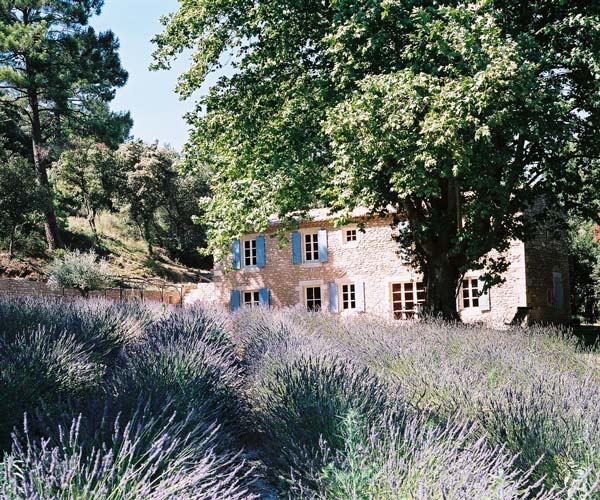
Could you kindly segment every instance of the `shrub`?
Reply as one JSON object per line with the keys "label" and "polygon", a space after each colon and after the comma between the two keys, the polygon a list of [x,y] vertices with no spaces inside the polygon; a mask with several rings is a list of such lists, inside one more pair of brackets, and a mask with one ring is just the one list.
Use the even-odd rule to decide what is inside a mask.
{"label": "shrub", "polygon": [[447,499],[504,498],[508,499],[559,498],[552,493],[534,492],[539,487],[530,480],[531,472],[523,473],[515,464],[516,456],[512,456],[499,447],[491,447],[479,436],[475,427],[465,422],[449,423],[434,426],[424,415],[411,417],[404,426],[398,427],[393,421],[381,426],[366,427],[356,415],[351,413],[346,416],[341,427],[343,446],[322,470],[318,480],[319,488],[315,496],[322,499],[339,498],[394,500],[400,498]]}
{"label": "shrub", "polygon": [[319,467],[323,459],[323,449],[335,451],[345,446],[340,431],[340,420],[353,412],[368,424],[375,424],[383,414],[392,412],[400,418],[401,409],[396,399],[391,395],[392,390],[381,383],[366,369],[356,368],[335,358],[300,356],[294,359],[274,363],[254,389],[254,408],[267,458],[274,465],[284,474],[290,472],[305,475],[315,467]]}
{"label": "shrub", "polygon": [[215,419],[230,430],[244,414],[240,395],[242,382],[242,372],[237,359],[222,330],[218,320],[204,312],[198,310],[174,313],[170,318],[156,323],[149,328],[148,337],[145,342],[131,346],[125,350],[122,363],[115,372],[110,391],[125,406],[141,397],[150,401],[155,411],[168,403],[181,415],[195,407],[201,415],[201,409],[209,408]]}
{"label": "shrub", "polygon": [[249,470],[239,456],[216,451],[218,433],[216,427],[190,427],[185,417],[181,422],[165,418],[165,413],[155,418],[143,410],[135,412],[130,420],[122,423],[118,420],[97,429],[95,436],[82,435],[80,431],[81,417],[75,419],[69,428],[61,428],[56,444],[50,440],[28,441],[25,446],[15,441],[13,453],[5,458],[0,467],[0,497],[28,499],[49,498],[80,499],[142,498],[159,499],[186,498],[218,500],[248,500],[257,497],[249,493]]}
{"label": "shrub", "polygon": [[0,446],[5,450],[13,427],[22,422],[24,412],[34,412],[41,404],[53,408],[61,398],[77,398],[98,385],[103,374],[103,368],[93,361],[89,353],[75,338],[72,334],[40,327],[33,332],[24,332],[10,341],[0,341],[0,399],[2,403],[0,411]]}
{"label": "shrub", "polygon": [[59,288],[72,288],[78,290],[84,298],[88,298],[90,291],[100,290],[110,286],[112,281],[107,261],[102,259],[98,260],[95,252],[83,253],[79,251],[65,252],[54,260],[49,269],[49,285]]}
{"label": "shrub", "polygon": [[60,332],[66,331],[71,334],[104,364],[111,364],[121,349],[126,345],[140,341],[145,335],[146,330],[155,319],[156,313],[149,307],[138,303],[124,304],[116,304],[100,300],[88,301],[71,301],[49,298],[45,299],[35,298],[0,298],[0,323],[2,327],[0,338],[4,338],[7,342],[26,331],[33,331],[42,325]]}

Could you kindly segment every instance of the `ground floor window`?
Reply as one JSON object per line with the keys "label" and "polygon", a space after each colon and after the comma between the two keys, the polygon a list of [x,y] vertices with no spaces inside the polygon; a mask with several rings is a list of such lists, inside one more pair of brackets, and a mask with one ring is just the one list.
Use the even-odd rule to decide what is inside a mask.
{"label": "ground floor window", "polygon": [[392,283],[392,301],[394,318],[404,320],[409,319],[413,319],[418,315],[419,307],[425,303],[425,287],[423,282],[405,282],[401,283]]}
{"label": "ground floor window", "polygon": [[352,283],[348,284],[343,284],[341,288],[342,288],[342,310],[352,310],[356,309],[356,289],[355,284]]}
{"label": "ground floor window", "polygon": [[259,291],[243,291],[242,294],[242,305],[245,307],[258,307],[260,304],[260,296]]}
{"label": "ground floor window", "polygon": [[322,295],[320,286],[309,286],[305,288],[305,305],[309,311],[320,311],[322,307]]}
{"label": "ground floor window", "polygon": [[479,286],[478,279],[465,279],[462,283],[462,292],[463,308],[475,308],[479,307]]}

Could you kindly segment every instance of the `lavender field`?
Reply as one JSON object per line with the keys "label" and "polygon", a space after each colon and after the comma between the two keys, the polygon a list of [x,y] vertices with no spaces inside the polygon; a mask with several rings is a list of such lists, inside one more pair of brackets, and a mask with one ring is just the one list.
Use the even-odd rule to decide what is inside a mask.
{"label": "lavender field", "polygon": [[0,300],[0,499],[250,499],[254,498],[371,499],[600,499],[600,365],[597,354],[586,350],[561,331],[548,328],[500,331],[434,322],[406,325],[365,318],[339,319],[322,314],[297,311],[246,310],[231,316],[220,311],[196,308],[179,310],[97,302],[55,302],[29,299]]}

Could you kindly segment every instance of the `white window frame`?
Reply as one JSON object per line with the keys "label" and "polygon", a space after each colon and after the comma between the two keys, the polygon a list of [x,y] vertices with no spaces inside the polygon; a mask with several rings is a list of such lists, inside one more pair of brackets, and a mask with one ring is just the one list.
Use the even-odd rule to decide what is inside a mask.
{"label": "white window frame", "polygon": [[[425,285],[422,279],[406,279],[404,280],[394,280],[389,283],[389,289],[392,317],[398,320],[409,320],[418,318],[419,309],[425,302],[425,298],[419,299],[419,293],[424,294],[425,289]],[[400,292],[400,300],[396,300],[394,289],[394,287],[400,285]],[[395,307],[396,304],[400,304],[401,307],[400,311],[396,312]],[[407,309],[406,304],[413,303],[413,309]],[[407,285],[412,285],[412,290],[406,290]],[[407,296],[407,294],[412,294],[412,300]],[[399,318],[396,314],[402,315]]]}
{"label": "white window frame", "polygon": [[[319,229],[311,230],[302,231],[301,234],[302,239],[301,243],[302,253],[302,259],[303,263],[308,264],[320,264],[319,249]],[[311,244],[312,248],[310,252],[310,258],[308,258],[307,243],[307,237],[311,236]],[[315,248],[315,243],[316,245],[316,251]]]}
{"label": "white window frame", "polygon": [[[356,286],[355,282],[346,281],[338,284],[338,288],[339,310],[342,312],[349,312],[357,310],[357,295]],[[345,287],[349,287],[346,293],[344,290]],[[349,307],[345,307],[347,301]],[[348,296],[346,301],[345,292]]]}
{"label": "white window frame", "polygon": [[[240,302],[241,307],[246,308],[260,307],[260,294],[259,290],[251,289],[253,290],[240,290],[241,298]],[[251,294],[250,300],[245,300],[247,299],[246,294]]]}
{"label": "white window frame", "polygon": [[[350,225],[343,226],[340,230],[340,241],[342,248],[356,248],[358,245],[361,238],[362,234],[357,224],[348,224]],[[347,240],[347,236],[349,232],[355,232],[355,239],[350,241]]]}
{"label": "white window frame", "polygon": [[[247,237],[241,240],[241,267],[243,268],[252,269],[258,267],[258,253],[257,236],[250,236],[252,237]],[[246,244],[248,243],[250,244],[251,256],[251,262],[253,261],[255,263],[246,264]],[[252,242],[254,245],[254,253],[252,256]]]}
{"label": "white window frame", "polygon": [[[306,308],[311,311],[318,312],[324,310],[323,306],[324,298],[323,286],[319,283],[314,283],[312,284],[308,284],[303,286],[303,303]],[[319,289],[319,297],[318,299],[319,305],[319,309],[311,309],[309,306],[308,289],[314,290]],[[313,297],[312,301],[315,302],[318,300]]]}
{"label": "white window frame", "polygon": [[[461,283],[460,289],[460,293],[461,309],[479,309],[480,305],[480,291],[479,278],[471,276],[466,276]],[[465,282],[467,282],[467,288],[465,288]],[[465,298],[465,292],[467,296]],[[475,284],[473,287],[473,283]]]}

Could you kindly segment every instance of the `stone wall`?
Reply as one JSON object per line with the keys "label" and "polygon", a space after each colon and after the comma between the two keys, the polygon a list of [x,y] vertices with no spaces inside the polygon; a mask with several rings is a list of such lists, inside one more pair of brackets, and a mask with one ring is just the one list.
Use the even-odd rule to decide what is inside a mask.
{"label": "stone wall", "polygon": [[[13,279],[5,278],[0,280],[0,295],[11,296],[29,296],[50,297],[79,298],[80,294],[78,291],[69,289],[56,289],[43,282],[33,281],[22,279]],[[163,292],[159,290],[119,289],[112,289],[104,291],[91,293],[89,297],[117,301],[132,301],[137,300],[155,302],[161,302],[171,305],[176,305],[180,303],[181,297],[180,293],[174,289],[170,289]],[[184,293],[194,286],[184,285]]]}
{"label": "stone wall", "polygon": [[[529,241],[525,244],[527,291],[527,304],[532,308],[529,317],[530,322],[555,323],[569,323],[571,316],[570,293],[570,270],[567,245],[563,238],[551,238],[545,230],[541,230],[534,240]],[[562,307],[557,308],[554,299],[555,294],[560,292],[555,290],[554,273],[559,273],[562,278],[562,292],[563,300]]]}
{"label": "stone wall", "polygon": [[[266,266],[262,268],[250,268],[226,272],[217,267],[215,271],[215,289],[210,291],[222,304],[229,306],[231,290],[256,290],[267,287],[270,291],[270,302],[273,307],[292,306],[304,303],[303,293],[305,286],[320,286],[324,308],[328,308],[329,301],[328,282],[362,281],[365,285],[365,313],[389,318],[393,316],[391,294],[392,283],[420,281],[421,277],[419,273],[402,262],[398,245],[394,237],[390,219],[380,219],[366,223],[365,232],[359,232],[356,244],[343,243],[343,228],[335,227],[330,222],[306,222],[301,224],[301,230],[318,228],[328,230],[328,262],[292,265],[292,250],[290,242],[281,244],[272,231],[266,234]],[[519,306],[527,306],[525,259],[525,248],[522,242],[512,242],[508,255],[510,264],[505,283],[490,290],[490,311],[482,311],[478,308],[470,308],[461,312],[463,319],[470,322],[480,321],[499,326],[509,323],[514,317]],[[467,277],[477,277],[475,273]]]}

